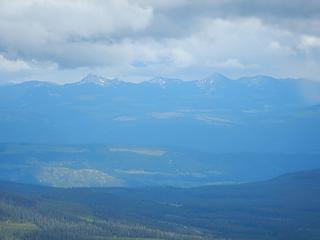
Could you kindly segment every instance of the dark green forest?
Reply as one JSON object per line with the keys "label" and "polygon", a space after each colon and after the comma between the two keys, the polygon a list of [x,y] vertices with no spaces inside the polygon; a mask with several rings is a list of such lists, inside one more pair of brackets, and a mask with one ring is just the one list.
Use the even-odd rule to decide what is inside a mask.
{"label": "dark green forest", "polygon": [[47,187],[6,182],[0,182],[0,239],[42,240],[61,239],[191,239],[320,239],[320,170],[314,170],[284,175],[267,181],[223,186],[213,186],[190,188],[156,187],[130,188],[72,188],[68,189]]}

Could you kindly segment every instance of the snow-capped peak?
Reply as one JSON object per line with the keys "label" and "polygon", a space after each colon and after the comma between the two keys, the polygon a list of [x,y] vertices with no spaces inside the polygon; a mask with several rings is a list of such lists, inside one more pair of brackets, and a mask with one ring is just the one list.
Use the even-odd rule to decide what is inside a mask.
{"label": "snow-capped peak", "polygon": [[88,84],[92,84],[100,86],[105,86],[110,84],[114,84],[120,82],[118,79],[110,79],[106,78],[96,75],[92,74],[88,74],[87,76],[83,78],[80,82],[76,83],[79,85]]}
{"label": "snow-capped peak", "polygon": [[89,74],[81,80],[78,84],[82,85],[83,84],[92,84],[104,86],[106,83],[108,79],[104,78],[103,77],[92,74]]}
{"label": "snow-capped peak", "polygon": [[159,85],[160,86],[163,88],[164,88],[170,83],[175,83],[182,82],[182,80],[178,79],[171,78],[167,78],[160,76],[153,78],[150,80],[148,82]]}
{"label": "snow-capped peak", "polygon": [[167,79],[161,76],[157,77],[156,77],[152,79],[148,82],[153,83],[160,85],[161,87],[165,87],[165,86],[167,83]]}
{"label": "snow-capped peak", "polygon": [[230,79],[221,74],[215,73],[208,77],[200,80],[198,80],[198,86],[202,88],[211,88],[217,84],[217,83],[222,82],[229,81]]}

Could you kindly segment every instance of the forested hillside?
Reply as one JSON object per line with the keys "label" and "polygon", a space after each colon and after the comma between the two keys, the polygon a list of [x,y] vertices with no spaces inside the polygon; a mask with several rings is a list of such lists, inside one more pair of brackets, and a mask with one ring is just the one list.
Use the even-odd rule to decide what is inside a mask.
{"label": "forested hillside", "polygon": [[212,186],[193,188],[152,187],[142,188],[84,188],[72,189],[52,188],[4,182],[0,182],[0,233],[1,239],[122,239],[130,238],[157,239],[263,239],[319,239],[320,235],[320,170],[315,170],[288,174],[268,181],[253,183],[224,186]]}

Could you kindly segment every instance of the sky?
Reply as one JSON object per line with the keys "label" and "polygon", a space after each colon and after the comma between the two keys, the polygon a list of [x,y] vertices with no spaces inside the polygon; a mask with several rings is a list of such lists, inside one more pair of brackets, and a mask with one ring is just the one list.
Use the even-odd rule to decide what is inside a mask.
{"label": "sky", "polygon": [[89,73],[136,82],[159,76],[174,77],[190,80],[203,78],[215,72],[221,73],[233,78],[249,75],[271,75],[277,77],[305,78],[320,81],[320,0],[292,0],[288,1],[270,0],[121,0],[0,0],[0,83],[34,80],[54,81],[60,83],[78,81]]}

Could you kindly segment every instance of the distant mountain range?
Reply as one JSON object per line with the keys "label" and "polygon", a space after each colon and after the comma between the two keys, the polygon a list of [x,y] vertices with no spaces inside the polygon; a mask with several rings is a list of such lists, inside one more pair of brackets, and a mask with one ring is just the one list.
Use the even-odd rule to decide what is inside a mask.
{"label": "distant mountain range", "polygon": [[34,143],[72,144],[105,143],[116,145],[155,146],[173,146],[190,148],[212,152],[318,152],[320,148],[320,109],[319,105],[320,83],[298,79],[277,79],[266,76],[245,77],[237,79],[230,79],[218,73],[198,81],[188,81],[159,77],[138,84],[126,82],[118,79],[110,79],[90,74],[79,82],[60,85],[46,82],[34,81],[0,86],[0,142],[19,143],[23,142]]}

